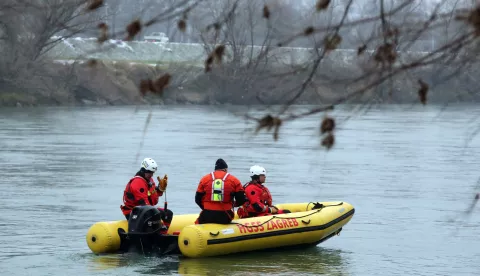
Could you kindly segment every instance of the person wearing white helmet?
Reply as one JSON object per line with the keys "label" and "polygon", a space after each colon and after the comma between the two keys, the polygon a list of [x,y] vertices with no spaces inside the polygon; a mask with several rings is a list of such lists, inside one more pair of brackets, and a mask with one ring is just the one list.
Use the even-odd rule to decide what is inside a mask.
{"label": "person wearing white helmet", "polygon": [[248,201],[242,207],[237,210],[237,213],[240,218],[254,217],[275,214],[290,213],[290,210],[280,210],[272,204],[272,199],[271,194],[268,188],[264,185],[266,178],[266,172],[265,168],[258,165],[253,165],[255,166],[250,167],[250,171],[251,181],[244,185],[245,193],[248,199]]}
{"label": "person wearing white helmet", "polygon": [[[158,178],[159,182],[158,187],[155,183],[153,176],[156,171],[157,171],[158,167],[157,163],[151,158],[146,158],[142,161],[140,170],[136,174],[127,184],[124,193],[123,201],[124,205],[119,206],[128,221],[131,212],[134,207],[142,205],[149,205],[154,206],[158,203],[160,195],[162,196],[167,186],[167,174],[162,178],[164,179]],[[168,228],[172,220],[173,212],[168,209],[158,208],[162,213],[162,220],[166,227]]]}

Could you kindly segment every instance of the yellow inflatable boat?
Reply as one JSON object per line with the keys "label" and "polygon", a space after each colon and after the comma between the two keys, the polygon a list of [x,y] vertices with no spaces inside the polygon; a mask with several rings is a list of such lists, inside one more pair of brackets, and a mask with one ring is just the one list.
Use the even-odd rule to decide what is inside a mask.
{"label": "yellow inflatable boat", "polygon": [[[316,245],[340,233],[342,229],[351,219],[355,210],[351,204],[344,202],[312,202],[308,203],[302,203],[280,204],[276,205],[279,209],[289,209],[291,213],[251,218],[240,219],[236,217],[230,224],[206,224],[198,225],[194,224],[199,214],[174,215],[170,226],[167,235],[156,235],[153,239],[140,241],[142,250],[146,247],[160,240],[157,245],[161,247],[167,247],[176,246],[175,250],[169,250],[191,258],[222,255],[242,252],[294,246],[299,247]],[[133,242],[136,233],[131,233],[128,228],[130,222],[123,221],[98,222],[91,226],[86,235],[86,240],[89,247],[95,254],[123,252],[128,251]],[[151,221],[147,224],[151,226]]]}

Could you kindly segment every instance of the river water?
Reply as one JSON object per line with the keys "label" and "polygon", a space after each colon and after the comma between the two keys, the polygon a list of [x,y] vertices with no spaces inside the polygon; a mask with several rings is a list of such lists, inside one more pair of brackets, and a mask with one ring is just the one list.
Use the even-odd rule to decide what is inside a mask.
{"label": "river water", "polygon": [[[473,106],[437,107],[399,106],[391,105],[363,110],[357,106],[343,106],[331,114],[337,119],[336,147],[328,153],[319,146],[318,127],[321,115],[285,124],[278,141],[274,143],[271,134],[252,135],[251,124],[234,114],[248,111],[244,106],[234,110],[224,107],[155,107],[145,135],[143,131],[149,110],[131,107],[49,108],[1,109],[0,114],[0,164],[2,171],[0,182],[0,207],[3,212],[0,218],[0,275],[316,275],[477,275],[480,270],[480,207],[476,206],[471,214],[465,213],[479,189],[477,182],[479,175],[480,137],[474,135],[480,121],[480,108]],[[199,209],[194,202],[195,189],[201,176],[211,171],[217,158],[223,157],[230,166],[230,171],[244,182],[248,180],[248,168],[255,163],[265,166],[268,173],[267,183],[276,203],[341,200],[353,204],[357,212],[341,234],[314,248],[284,252],[244,254],[203,259],[188,259],[171,256],[164,258],[148,258],[132,255],[94,256],[86,245],[85,236],[88,228],[97,221],[124,219],[119,209],[125,184],[139,167],[140,159],[147,156],[155,159],[160,166],[159,173],[169,175],[168,197],[169,207],[176,213],[198,213]]]}

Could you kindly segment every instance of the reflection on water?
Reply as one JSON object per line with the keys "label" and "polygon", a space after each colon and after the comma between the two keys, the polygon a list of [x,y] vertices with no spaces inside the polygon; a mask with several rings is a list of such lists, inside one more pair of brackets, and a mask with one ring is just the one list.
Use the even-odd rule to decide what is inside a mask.
{"label": "reflection on water", "polygon": [[109,275],[116,271],[125,270],[129,270],[144,274],[146,269],[147,274],[166,275],[177,274],[179,263],[178,256],[154,257],[146,257],[142,255],[134,253],[128,253],[126,254],[96,255],[89,254],[85,256],[88,262],[89,269],[96,274],[104,272]]}
{"label": "reflection on water", "polygon": [[314,248],[290,250],[285,252],[259,252],[243,254],[237,254],[234,256],[226,256],[211,258],[191,259],[181,258],[178,271],[179,275],[241,275],[248,274],[289,275],[318,275],[322,274],[333,275],[348,275],[347,271],[346,262],[344,261],[340,250],[323,249],[320,247],[312,247]]}
{"label": "reflection on water", "polygon": [[327,249],[320,247],[312,247],[304,249],[297,249],[285,251],[257,252],[234,254],[229,256],[225,256],[205,258],[187,258],[179,256],[169,256],[160,258],[156,257],[145,257],[135,254],[92,256],[88,257],[92,271],[101,272],[107,270],[117,270],[121,268],[133,266],[135,271],[141,274],[150,275],[169,275],[173,274],[184,275],[252,275],[257,274],[280,275],[317,275],[321,274],[332,275],[349,275],[345,253],[340,250]]}
{"label": "reflection on water", "polygon": [[144,257],[140,255],[132,254],[117,254],[95,255],[90,254],[85,256],[91,264],[88,268],[93,271],[98,271],[114,269],[128,266],[133,263],[140,261],[142,261]]}

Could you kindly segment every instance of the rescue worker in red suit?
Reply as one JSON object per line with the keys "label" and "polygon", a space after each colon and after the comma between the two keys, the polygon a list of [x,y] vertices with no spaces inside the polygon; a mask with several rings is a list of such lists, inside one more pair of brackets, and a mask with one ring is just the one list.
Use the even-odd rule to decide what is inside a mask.
{"label": "rescue worker in red suit", "polygon": [[[158,203],[160,195],[162,196],[167,186],[167,176],[165,175],[163,179],[158,178],[160,183],[157,187],[153,179],[153,175],[157,170],[157,163],[151,158],[146,158],[142,161],[140,170],[136,174],[128,183],[124,191],[124,195],[123,199],[124,205],[119,206],[128,221],[131,212],[134,207],[142,205],[149,205],[154,206]],[[167,228],[169,227],[173,217],[173,213],[170,209],[157,208],[161,213],[161,218],[163,223]]]}
{"label": "rescue worker in red suit", "polygon": [[246,202],[246,197],[240,180],[228,172],[228,166],[226,162],[220,158],[216,162],[214,171],[202,177],[198,186],[195,197],[195,202],[202,210],[195,224],[215,223],[220,224],[228,224],[234,219],[234,207],[238,207]]}
{"label": "rescue worker in red suit", "polygon": [[244,185],[245,192],[248,200],[244,205],[237,210],[237,214],[240,218],[244,218],[262,216],[277,214],[290,213],[290,210],[280,210],[276,207],[272,205],[272,198],[269,189],[264,185],[266,178],[266,170],[262,166],[255,165],[250,168],[251,181]]}

